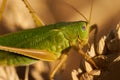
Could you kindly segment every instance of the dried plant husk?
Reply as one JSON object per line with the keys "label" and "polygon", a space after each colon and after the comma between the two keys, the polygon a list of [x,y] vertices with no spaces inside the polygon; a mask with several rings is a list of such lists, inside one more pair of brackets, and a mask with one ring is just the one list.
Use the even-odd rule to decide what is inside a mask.
{"label": "dried plant husk", "polygon": [[[98,67],[98,69],[94,69],[92,66],[88,66],[88,64],[89,64],[91,63],[85,64],[86,70],[86,72],[82,72],[84,71],[80,68],[77,70],[73,70],[72,75],[73,80],[116,80],[120,79],[119,75],[118,75],[120,72],[117,68],[120,67],[120,63],[119,65],[120,61],[120,24],[117,24],[117,27],[110,32],[107,36],[104,36],[100,39],[98,44],[97,45],[96,51],[99,51],[96,53],[100,53],[92,58]],[[95,51],[93,46],[92,44],[90,51],[87,53],[91,54],[95,54]],[[90,67],[92,68],[89,68]]]}

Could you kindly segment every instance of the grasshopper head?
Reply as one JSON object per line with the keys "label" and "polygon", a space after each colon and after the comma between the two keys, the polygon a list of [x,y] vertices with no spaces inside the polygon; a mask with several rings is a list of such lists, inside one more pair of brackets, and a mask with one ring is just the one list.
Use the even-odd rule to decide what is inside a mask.
{"label": "grasshopper head", "polygon": [[[90,15],[89,15],[89,19],[86,18],[84,15],[80,12],[75,7],[70,4],[68,4],[71,8],[73,8],[75,11],[78,12],[78,14],[80,14],[86,21],[78,21],[78,22],[76,22],[77,23],[77,26],[76,29],[73,29],[71,31],[72,34],[70,35],[75,36],[71,38],[71,37],[68,37],[68,34],[67,37],[69,41],[70,39],[74,38],[72,42],[75,44],[76,40],[78,40],[83,47],[86,43],[88,43],[88,38],[89,38],[89,31],[90,31],[91,14],[92,15],[92,6],[93,6],[93,0],[91,0],[91,8],[90,8]],[[74,35],[74,33],[76,33],[77,32],[77,35]],[[73,31],[74,33],[72,33]],[[67,33],[67,31],[66,32]],[[75,31],[77,31],[75,32]],[[77,37],[75,38],[75,37]],[[73,34],[73,35],[72,34]]]}
{"label": "grasshopper head", "polygon": [[86,22],[84,21],[80,21],[81,26],[80,24],[79,29],[80,27],[78,35],[78,40],[80,43],[81,45],[82,43],[82,46],[86,44],[88,42],[89,36],[90,25]]}

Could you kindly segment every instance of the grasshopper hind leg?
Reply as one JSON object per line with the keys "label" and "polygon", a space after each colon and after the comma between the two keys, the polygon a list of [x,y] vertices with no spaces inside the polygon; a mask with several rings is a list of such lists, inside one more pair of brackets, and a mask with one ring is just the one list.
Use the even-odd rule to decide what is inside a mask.
{"label": "grasshopper hind leg", "polygon": [[5,9],[7,1],[8,0],[2,0],[1,6],[0,9],[0,21],[1,23],[3,13]]}
{"label": "grasshopper hind leg", "polygon": [[31,14],[34,21],[37,27],[43,26],[44,24],[40,18],[38,16],[34,10],[28,2],[27,0],[22,0],[28,9],[30,13]]}

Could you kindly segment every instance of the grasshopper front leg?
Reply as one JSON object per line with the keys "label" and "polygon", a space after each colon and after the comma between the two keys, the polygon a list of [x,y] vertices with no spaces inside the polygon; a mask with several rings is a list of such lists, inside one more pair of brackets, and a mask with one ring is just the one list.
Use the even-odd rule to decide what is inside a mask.
{"label": "grasshopper front leg", "polygon": [[95,30],[94,35],[94,47],[96,55],[100,54],[99,53],[97,50],[97,46],[98,46],[97,42],[97,38],[98,28],[96,24],[95,24],[90,27],[90,31],[91,33],[94,29]]}
{"label": "grasshopper front leg", "polygon": [[82,49],[81,49],[78,47],[74,46],[73,49],[75,50],[85,58],[85,60],[86,60],[90,63],[97,69],[98,69],[98,67],[95,62],[91,59],[91,57],[83,52]]}
{"label": "grasshopper front leg", "polygon": [[78,50],[79,53],[90,63],[97,69],[98,69],[98,67],[94,61],[93,61],[89,55],[85,54],[82,50]]}

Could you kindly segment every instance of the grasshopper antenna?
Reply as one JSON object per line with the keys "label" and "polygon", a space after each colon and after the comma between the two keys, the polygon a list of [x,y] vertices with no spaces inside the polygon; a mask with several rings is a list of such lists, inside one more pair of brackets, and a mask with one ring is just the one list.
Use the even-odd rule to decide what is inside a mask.
{"label": "grasshopper antenna", "polygon": [[64,2],[68,5],[81,15],[90,25],[92,14],[93,4],[93,0],[91,0],[91,6],[90,11],[89,20],[79,11],[72,5],[66,2]]}
{"label": "grasshopper antenna", "polygon": [[66,2],[65,1],[66,4],[70,6],[70,7],[78,13],[88,22],[88,19],[79,11],[72,5]]}
{"label": "grasshopper antenna", "polygon": [[90,13],[88,22],[90,25],[91,21],[92,15],[93,4],[93,0],[91,0],[91,2]]}

